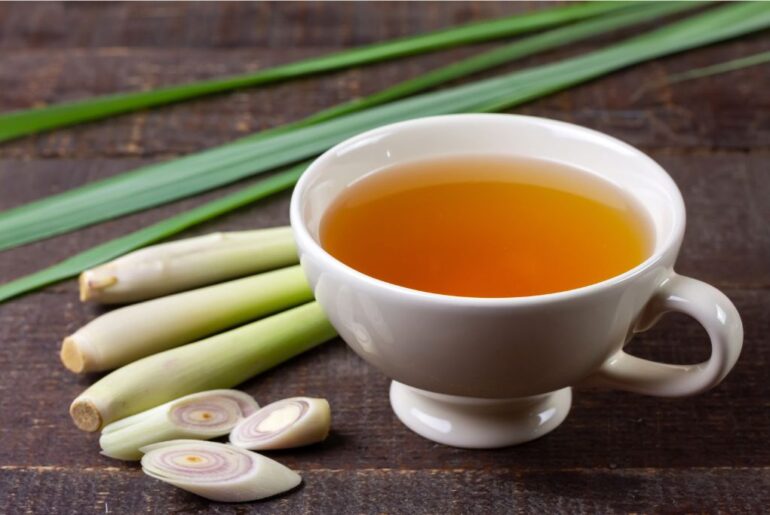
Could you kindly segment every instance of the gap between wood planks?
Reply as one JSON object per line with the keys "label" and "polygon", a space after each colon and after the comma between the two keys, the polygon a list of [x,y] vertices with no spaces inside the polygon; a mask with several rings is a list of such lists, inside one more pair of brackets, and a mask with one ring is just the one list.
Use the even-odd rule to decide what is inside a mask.
{"label": "gap between wood planks", "polygon": [[[765,471],[770,472],[770,466],[720,466],[710,467],[580,467],[549,469],[528,468],[520,470],[500,469],[468,468],[421,468],[409,469],[387,468],[365,468],[357,469],[327,468],[295,469],[298,473],[317,474],[343,474],[347,473],[364,474],[391,474],[406,475],[426,473],[431,474],[455,474],[473,472],[484,472],[489,473],[512,472],[516,475],[537,474],[572,473],[591,473],[596,472],[615,473],[620,472],[650,475],[665,471],[689,471],[694,472],[705,471]],[[1,465],[0,471],[14,472],[69,473],[125,473],[134,474],[141,470],[137,467],[128,468],[111,466],[95,467],[40,466],[32,465]]]}

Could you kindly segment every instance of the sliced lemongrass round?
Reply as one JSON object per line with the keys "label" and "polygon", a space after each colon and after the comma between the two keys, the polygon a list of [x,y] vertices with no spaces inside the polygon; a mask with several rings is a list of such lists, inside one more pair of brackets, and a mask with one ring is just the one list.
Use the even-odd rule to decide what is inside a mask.
{"label": "sliced lemongrass round", "polygon": [[319,398],[294,397],[269,404],[238,423],[230,433],[230,443],[236,446],[252,450],[284,449],[302,446],[323,441],[328,435],[331,422],[330,406],[327,400]]}
{"label": "sliced lemongrass round", "polygon": [[254,413],[259,407],[255,400],[246,393],[235,390],[220,389],[192,394],[115,422],[105,427],[100,439],[103,454],[112,458],[124,460],[139,460],[142,455],[140,448],[162,441],[182,438],[195,439],[207,439],[225,435],[242,419]]}
{"label": "sliced lemongrass round", "polygon": [[208,499],[223,502],[239,502],[252,501],[276,495],[294,488],[301,482],[301,477],[295,472],[273,460],[252,452],[226,444],[192,440],[172,440],[151,445],[140,449],[145,453],[141,460],[142,469],[147,475]]}

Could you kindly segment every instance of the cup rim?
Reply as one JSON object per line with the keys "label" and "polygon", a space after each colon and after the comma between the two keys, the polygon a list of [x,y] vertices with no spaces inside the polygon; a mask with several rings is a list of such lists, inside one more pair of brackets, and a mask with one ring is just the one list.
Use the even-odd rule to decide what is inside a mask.
{"label": "cup rim", "polygon": [[[290,223],[300,251],[312,252],[325,266],[354,277],[373,288],[385,289],[393,293],[419,299],[447,304],[483,306],[504,306],[543,303],[574,299],[631,281],[660,262],[672,247],[683,239],[686,215],[681,191],[666,170],[644,152],[621,140],[602,132],[579,125],[543,117],[496,113],[464,113],[424,117],[388,124],[359,133],[335,145],[316,158],[301,176],[293,191],[290,203]],[[324,249],[310,234],[301,214],[300,200],[310,178],[325,161],[345,147],[352,145],[359,141],[376,137],[379,133],[399,130],[407,126],[446,122],[455,119],[494,119],[515,118],[525,122],[567,127],[571,130],[581,131],[620,146],[635,157],[644,159],[657,171],[659,180],[664,182],[672,194],[674,216],[673,225],[666,238],[650,256],[636,266],[622,273],[601,281],[577,288],[549,293],[527,296],[499,297],[480,297],[451,295],[419,290],[384,281],[363,273],[337,259]]]}

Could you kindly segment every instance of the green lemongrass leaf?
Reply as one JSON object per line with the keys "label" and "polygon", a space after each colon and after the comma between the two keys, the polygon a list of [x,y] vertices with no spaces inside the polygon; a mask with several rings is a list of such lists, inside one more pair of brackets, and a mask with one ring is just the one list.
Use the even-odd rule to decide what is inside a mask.
{"label": "green lemongrass leaf", "polygon": [[697,79],[734,71],[770,62],[770,51],[766,51],[703,67],[689,70],[671,75],[665,78],[642,85],[630,98],[635,101],[642,97],[648,92],[652,90],[685,81]]}
{"label": "green lemongrass leaf", "polygon": [[570,60],[520,72],[517,86],[479,109],[483,111],[499,111],[550,93],[561,90],[625,67],[652,59],[744,35],[770,27],[770,4],[743,2],[728,5],[639,36],[617,45]]}
{"label": "green lemongrass leaf", "polygon": [[691,80],[734,71],[770,62],[770,51],[766,51],[719,63],[670,75],[664,82],[667,84],[672,84],[684,81]]}
{"label": "green lemongrass leaf", "polygon": [[535,36],[529,37],[425,73],[413,79],[403,81],[381,91],[362,98],[354,99],[320,111],[303,119],[259,132],[236,140],[234,144],[248,142],[305,127],[340,116],[386,103],[435,87],[452,80],[458,79],[511,62],[517,59],[566,45],[595,35],[646,22],[653,19],[702,6],[706,2],[629,2],[623,10],[618,13],[611,13],[582,22],[551,30]]}
{"label": "green lemongrass leaf", "polygon": [[624,2],[593,2],[583,4],[564,6],[456,27],[308,59],[246,74],[173,86],[146,91],[110,95],[35,109],[15,111],[0,116],[0,142],[29,134],[107,117],[117,114],[241,88],[267,84],[309,75],[472,43],[481,42],[555,26],[625,8]]}
{"label": "green lemongrass leaf", "polygon": [[[287,124],[276,128],[283,131],[309,125],[402,98],[434,87],[449,81],[461,78],[511,62],[517,59],[570,44],[595,35],[656,19],[660,17],[702,6],[706,2],[647,2],[630,7],[625,10],[545,32],[457,62],[428,72],[414,79],[404,81],[377,93],[323,110],[297,122]],[[246,137],[239,141],[248,141],[269,131]]]}
{"label": "green lemongrass leaf", "polygon": [[189,228],[271,195],[292,188],[309,163],[304,163],[288,170],[271,176],[228,196],[212,201],[144,228],[94,247],[43,270],[23,277],[0,286],[0,303],[19,295],[77,275],[90,268],[137,249],[169,237]]}
{"label": "green lemongrass leaf", "polygon": [[[440,98],[437,103],[454,101],[461,102],[465,97],[477,95],[477,111],[490,111],[517,105],[635,63],[749,33],[770,26],[770,9],[758,3],[732,4],[631,39],[612,47],[558,63],[534,68],[438,93],[399,102],[400,106],[422,105],[417,100]],[[46,270],[0,287],[0,301],[40,286],[75,275],[85,269],[112,258],[119,254],[156,241],[168,234],[173,234],[175,219],[171,219],[156,225],[163,226],[160,234],[150,231],[151,237],[137,240],[145,242],[134,246],[124,244],[121,240],[131,241],[134,236],[155,226],[102,245],[107,251],[100,251],[105,256],[98,258],[101,247],[97,247]],[[119,243],[126,249],[112,254],[112,245]],[[204,221],[218,214],[206,214]],[[181,224],[180,230],[193,224]],[[302,173],[300,168],[293,180]],[[416,116],[405,114],[405,119]],[[198,210],[205,210],[206,206],[201,206]]]}
{"label": "green lemongrass leaf", "polygon": [[[465,74],[496,66],[506,61],[595,34],[691,7],[698,4],[665,3],[649,3],[600,21],[590,20],[574,26],[532,37],[493,51],[438,70],[423,78],[406,82],[360,103],[347,104],[319,113],[315,117],[236,141],[232,143],[175,160],[147,166],[34,202],[0,214],[0,250],[23,244],[210,189],[258,173],[316,155],[332,145],[358,132],[383,124],[420,116],[478,110],[479,106],[495,100],[495,90],[477,97],[475,90],[484,86],[488,81],[425,95],[356,113],[348,112],[438,84]],[[492,86],[505,92],[508,85]],[[516,81],[516,74],[504,77]]]}

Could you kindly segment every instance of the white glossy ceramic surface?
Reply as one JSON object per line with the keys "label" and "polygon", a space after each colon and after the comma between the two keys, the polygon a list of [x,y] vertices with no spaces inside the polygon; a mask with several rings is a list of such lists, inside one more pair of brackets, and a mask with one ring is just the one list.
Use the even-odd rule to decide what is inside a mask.
{"label": "white glossy ceramic surface", "polygon": [[[567,415],[570,401],[563,389],[576,384],[594,384],[659,396],[683,396],[699,393],[718,384],[731,369],[740,353],[743,333],[740,318],[732,303],[719,291],[702,282],[676,275],[673,268],[684,233],[685,213],[681,194],[668,174],[649,157],[617,139],[586,128],[547,119],[513,115],[463,114],[412,120],[369,131],[335,146],[316,160],[299,181],[291,201],[291,220],[303,267],[318,300],[343,339],[358,354],[394,380],[390,399],[399,418],[416,432],[438,442],[464,447],[499,447],[533,439],[556,427]],[[428,158],[470,154],[505,155],[546,159],[565,163],[608,180],[635,198],[649,216],[655,241],[652,255],[638,267],[606,281],[578,289],[538,296],[513,298],[475,298],[440,295],[413,290],[371,278],[343,264],[324,251],[317,240],[320,220],[332,200],[345,188],[363,176],[393,164]],[[703,324],[711,338],[712,354],[707,362],[687,366],[662,364],[636,358],[622,351],[634,332],[648,329],[665,311],[682,311]],[[528,423],[552,407],[556,410],[543,425]]]}

